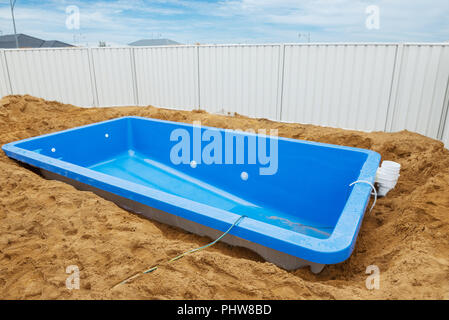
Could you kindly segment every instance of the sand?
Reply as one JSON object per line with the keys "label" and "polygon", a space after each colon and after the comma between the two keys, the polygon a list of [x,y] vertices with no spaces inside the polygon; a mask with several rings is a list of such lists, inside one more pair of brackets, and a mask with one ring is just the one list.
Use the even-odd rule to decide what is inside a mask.
{"label": "sand", "polygon": [[[352,256],[343,263],[326,267],[321,274],[314,275],[307,268],[288,272],[262,260],[259,256],[247,250],[219,243],[208,249],[186,257],[153,273],[139,278],[128,284],[111,289],[113,285],[134,273],[195,247],[206,244],[209,240],[135,215],[92,193],[80,191],[62,182],[47,180],[0,153],[0,299],[277,299],[449,299],[449,153],[440,142],[406,130],[396,133],[367,133],[308,125],[279,123],[262,119],[252,119],[238,115],[230,116],[212,115],[202,111],[191,112],[161,109],[153,107],[81,108],[27,96],[9,96],[0,100],[0,144],[90,123],[127,115],[133,115],[191,123],[195,120],[201,120],[203,125],[225,128],[277,128],[280,136],[372,149],[380,153],[384,159],[400,162],[403,168],[397,187],[384,198],[379,199],[372,213],[366,215]],[[77,265],[80,270],[80,290],[67,290],[66,285],[66,266]],[[380,289],[371,291],[366,288],[366,268],[370,265],[378,265],[380,272]]]}

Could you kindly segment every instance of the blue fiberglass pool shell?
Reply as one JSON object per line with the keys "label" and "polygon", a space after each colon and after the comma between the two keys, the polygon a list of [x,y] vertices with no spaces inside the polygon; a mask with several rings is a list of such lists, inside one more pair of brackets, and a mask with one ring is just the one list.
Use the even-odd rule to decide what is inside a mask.
{"label": "blue fiberglass pool shell", "polygon": [[[274,175],[259,175],[260,166],[252,164],[199,164],[195,166],[183,163],[176,165],[170,160],[170,150],[174,144],[169,135],[176,129],[184,129],[193,135],[194,125],[137,117],[124,117],[5,144],[2,148],[9,157],[73,180],[220,231],[225,231],[241,214],[247,217],[229,232],[234,236],[313,263],[330,264],[342,262],[351,255],[371,192],[371,186],[361,183],[350,186],[355,180],[364,180],[373,183],[380,160],[380,154],[369,150],[282,138],[278,138],[278,168]],[[234,134],[247,141],[256,134],[241,132]],[[201,130],[212,130],[222,135],[226,130],[201,126]],[[243,171],[249,179],[241,179]],[[274,137],[264,136],[268,141]]]}

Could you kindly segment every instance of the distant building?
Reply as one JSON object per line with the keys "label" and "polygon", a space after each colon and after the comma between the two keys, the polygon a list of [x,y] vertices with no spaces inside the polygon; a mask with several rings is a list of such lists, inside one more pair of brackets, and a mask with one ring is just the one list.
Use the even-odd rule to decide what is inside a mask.
{"label": "distant building", "polygon": [[[18,43],[20,48],[28,48],[61,47],[72,47],[72,45],[56,40],[50,40],[48,41],[44,40],[24,34],[17,34]],[[14,34],[9,34],[11,35],[6,35],[0,36],[0,48],[4,49],[11,48],[16,48],[16,40]]]}
{"label": "distant building", "polygon": [[182,44],[175,41],[168,39],[143,39],[130,43],[129,42],[129,46],[160,46],[173,45],[177,45]]}

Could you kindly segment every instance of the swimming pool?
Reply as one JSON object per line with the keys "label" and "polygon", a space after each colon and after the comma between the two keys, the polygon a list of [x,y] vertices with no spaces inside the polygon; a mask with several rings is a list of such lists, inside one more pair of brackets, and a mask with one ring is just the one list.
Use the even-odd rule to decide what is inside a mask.
{"label": "swimming pool", "polygon": [[366,184],[349,185],[356,180],[365,180],[373,183],[381,156],[374,151],[221,129],[196,125],[137,117],[124,117],[5,144],[2,148],[9,157],[36,167],[48,178],[62,180],[84,190],[91,190],[129,210],[200,235],[216,238],[241,215],[247,216],[222,240],[230,244],[249,248],[268,260],[288,270],[309,265],[313,272],[319,272],[324,265],[342,262],[352,254],[372,188]]}

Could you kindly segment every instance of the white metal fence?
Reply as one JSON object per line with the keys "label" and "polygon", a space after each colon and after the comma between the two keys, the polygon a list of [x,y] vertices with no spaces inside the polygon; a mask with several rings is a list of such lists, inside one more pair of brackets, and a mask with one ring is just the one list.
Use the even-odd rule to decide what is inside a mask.
{"label": "white metal fence", "polygon": [[396,131],[406,129],[442,140],[449,146],[449,44],[277,44],[255,45],[211,45],[189,46],[105,48],[11,49],[0,51],[0,96],[11,94],[27,94],[82,106],[150,105],[188,110],[200,108],[209,112],[234,112],[254,117],[262,117],[280,121],[295,122],[362,130]]}

